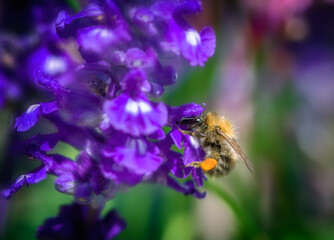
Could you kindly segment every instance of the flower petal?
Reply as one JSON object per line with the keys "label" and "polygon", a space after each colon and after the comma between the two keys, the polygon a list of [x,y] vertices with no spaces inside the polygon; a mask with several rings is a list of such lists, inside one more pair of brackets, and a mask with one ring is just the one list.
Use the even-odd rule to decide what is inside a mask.
{"label": "flower petal", "polygon": [[39,182],[45,179],[47,176],[46,174],[47,168],[45,165],[41,165],[41,166],[29,173],[24,175],[19,176],[12,186],[9,189],[5,190],[2,192],[2,196],[5,198],[10,198],[12,194],[16,193],[18,191],[26,184],[27,186],[30,184],[34,184]]}
{"label": "flower petal", "polygon": [[33,127],[38,121],[39,119],[42,115],[51,113],[57,110],[58,110],[58,108],[56,102],[51,102],[49,103],[44,103],[31,105],[22,115],[17,118],[16,117],[16,122],[14,128],[15,129],[17,129],[17,131],[26,131]]}
{"label": "flower petal", "polygon": [[128,134],[135,136],[152,134],[166,124],[167,120],[167,109],[163,103],[159,103],[155,106],[149,101],[144,97],[134,100],[128,94],[122,94],[116,98],[112,100],[106,101],[104,105],[104,111],[108,116],[110,125],[114,128]]}

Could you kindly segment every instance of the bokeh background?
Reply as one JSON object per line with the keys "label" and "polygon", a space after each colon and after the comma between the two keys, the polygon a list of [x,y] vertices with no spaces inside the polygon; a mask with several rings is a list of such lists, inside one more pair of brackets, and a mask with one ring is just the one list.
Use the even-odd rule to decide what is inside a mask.
{"label": "bokeh background", "polygon": [[[275,239],[334,239],[334,40],[334,1],[316,0],[203,0],[203,13],[187,18],[199,29],[206,25],[213,25],[217,35],[217,47],[215,55],[203,68],[182,67],[177,85],[169,87],[161,100],[174,106],[190,102],[206,103],[208,111],[215,111],[228,117],[238,128],[240,144],[256,168],[252,175],[240,161],[230,176],[217,180],[209,178],[203,187],[208,193],[206,199],[200,200],[188,197],[160,185],[141,184],[125,192],[121,192],[107,204],[106,210],[116,208],[129,225],[116,239],[190,239],[254,239],[258,240]],[[45,96],[28,84],[30,76],[23,71],[29,55],[38,49],[38,40],[28,38],[31,31],[36,31],[36,20],[31,12],[40,11],[45,22],[52,23],[60,9],[67,8],[77,12],[87,2],[74,0],[60,1],[53,0],[13,1],[1,0],[0,5],[0,52],[1,76],[7,76],[8,85],[0,87],[0,185],[3,189],[19,175],[37,166],[25,157],[8,155],[8,147],[20,137],[12,130],[14,118],[32,103],[41,102]],[[48,217],[57,216],[59,205],[71,203],[72,197],[57,192],[53,186],[53,178],[49,176],[47,180],[20,191],[10,200],[0,200],[0,239],[35,239],[36,228]],[[60,143],[55,149],[73,158],[78,151]],[[24,43],[35,47],[27,48],[23,46],[22,38],[26,39]]]}

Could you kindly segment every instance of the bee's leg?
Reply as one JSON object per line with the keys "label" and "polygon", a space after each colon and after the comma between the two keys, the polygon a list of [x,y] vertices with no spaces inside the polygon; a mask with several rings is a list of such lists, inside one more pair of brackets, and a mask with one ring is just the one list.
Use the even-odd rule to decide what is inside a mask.
{"label": "bee's leg", "polygon": [[200,168],[201,167],[201,163],[203,162],[198,161],[197,162],[193,162],[185,166],[185,167],[189,167],[192,166],[190,167]]}
{"label": "bee's leg", "polygon": [[204,171],[208,171],[211,170],[216,167],[217,163],[218,163],[216,159],[212,158],[208,158],[203,161],[193,162],[185,166],[186,167],[192,166],[193,167],[200,168]]}
{"label": "bee's leg", "polygon": [[205,137],[205,134],[202,133],[197,130],[195,131],[183,130],[178,127],[178,129],[182,134],[191,136],[199,138],[201,137]]}

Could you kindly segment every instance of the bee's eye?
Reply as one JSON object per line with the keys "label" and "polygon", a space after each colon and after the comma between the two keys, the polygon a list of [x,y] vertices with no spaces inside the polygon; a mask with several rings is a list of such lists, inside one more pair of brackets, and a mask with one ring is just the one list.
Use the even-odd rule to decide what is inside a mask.
{"label": "bee's eye", "polygon": [[187,126],[192,126],[197,124],[201,122],[201,118],[197,117],[193,117],[195,118],[182,118],[180,122],[180,124]]}
{"label": "bee's eye", "polygon": [[190,119],[181,119],[181,124],[186,125],[188,125],[190,123]]}

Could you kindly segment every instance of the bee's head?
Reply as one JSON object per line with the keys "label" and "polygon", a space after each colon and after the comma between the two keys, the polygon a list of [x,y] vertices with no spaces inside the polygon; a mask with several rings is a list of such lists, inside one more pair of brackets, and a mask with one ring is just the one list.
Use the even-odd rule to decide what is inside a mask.
{"label": "bee's head", "polygon": [[182,117],[180,121],[176,122],[177,124],[188,129],[193,129],[198,127],[203,123],[203,119],[202,116],[197,116],[195,117]]}

